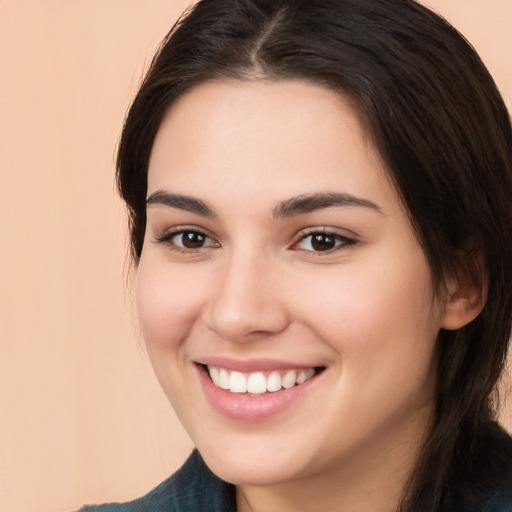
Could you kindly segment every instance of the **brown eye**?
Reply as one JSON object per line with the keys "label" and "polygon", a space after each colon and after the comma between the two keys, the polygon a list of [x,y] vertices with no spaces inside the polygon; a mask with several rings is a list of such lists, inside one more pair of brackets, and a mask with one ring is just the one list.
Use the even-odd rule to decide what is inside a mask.
{"label": "brown eye", "polygon": [[203,247],[204,243],[207,238],[204,234],[196,232],[188,231],[190,232],[183,232],[181,235],[181,243],[185,248],[194,249],[198,248]]}
{"label": "brown eye", "polygon": [[324,251],[332,249],[336,246],[336,241],[335,237],[328,235],[320,234],[312,235],[310,244],[312,248],[316,251]]}
{"label": "brown eye", "polygon": [[179,248],[191,250],[201,249],[202,248],[216,246],[215,242],[208,236],[202,232],[189,230],[186,230],[175,233],[168,237],[166,237],[169,242]]}
{"label": "brown eye", "polygon": [[298,243],[296,247],[301,250],[316,252],[327,252],[342,246],[354,244],[355,241],[343,236],[337,234],[331,233],[317,232],[319,233],[311,233],[303,237]]}

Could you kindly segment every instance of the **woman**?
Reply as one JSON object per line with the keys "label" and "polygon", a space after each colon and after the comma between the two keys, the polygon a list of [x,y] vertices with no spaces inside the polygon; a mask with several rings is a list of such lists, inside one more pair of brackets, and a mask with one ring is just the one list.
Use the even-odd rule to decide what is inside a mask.
{"label": "woman", "polygon": [[118,155],[118,184],[129,209],[132,253],[137,272],[137,308],[151,360],[160,383],[198,449],[180,471],[147,496],[129,504],[104,506],[99,510],[276,511],[512,511],[512,439],[495,423],[496,384],[503,369],[510,333],[512,305],[512,134],[508,114],[494,83],[473,49],[449,24],[413,0],[203,0],[169,32],[127,116]]}

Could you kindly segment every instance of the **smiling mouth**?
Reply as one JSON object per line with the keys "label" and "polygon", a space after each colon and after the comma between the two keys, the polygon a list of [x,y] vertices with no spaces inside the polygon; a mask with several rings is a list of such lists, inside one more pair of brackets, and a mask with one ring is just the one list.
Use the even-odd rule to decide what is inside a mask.
{"label": "smiling mouth", "polygon": [[215,386],[235,394],[241,394],[249,396],[262,396],[268,393],[273,393],[298,386],[309,380],[324,370],[324,367],[317,367],[297,369],[266,371],[260,371],[245,373],[230,370],[219,367],[208,365],[202,365],[208,375]]}

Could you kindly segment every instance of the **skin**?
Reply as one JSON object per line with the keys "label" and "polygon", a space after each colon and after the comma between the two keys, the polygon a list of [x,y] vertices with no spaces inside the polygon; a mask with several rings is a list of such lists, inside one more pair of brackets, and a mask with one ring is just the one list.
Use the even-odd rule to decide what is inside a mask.
{"label": "skin", "polygon": [[[137,275],[137,306],[148,351],[158,379],[184,425],[209,467],[222,478],[237,485],[238,510],[295,510],[393,511],[429,428],[433,409],[435,377],[433,358],[436,337],[441,326],[454,324],[457,312],[446,296],[435,295],[429,266],[377,153],[349,102],[332,92],[301,81],[249,81],[203,83],[179,99],[167,114],[156,137],[149,165],[148,197],[158,191],[189,196],[203,201],[216,215],[209,216],[157,201],[149,205],[146,235]],[[197,359],[218,355],[243,360],[261,357],[326,368],[306,393],[284,411],[262,422],[242,422],[222,416],[208,401],[198,380]],[[298,196],[329,193],[349,194],[374,205],[337,205],[275,217],[276,206]],[[334,233],[337,246],[328,251],[312,251],[310,231]],[[204,245],[192,250],[180,247],[181,237],[170,233],[185,229],[206,234]]]}

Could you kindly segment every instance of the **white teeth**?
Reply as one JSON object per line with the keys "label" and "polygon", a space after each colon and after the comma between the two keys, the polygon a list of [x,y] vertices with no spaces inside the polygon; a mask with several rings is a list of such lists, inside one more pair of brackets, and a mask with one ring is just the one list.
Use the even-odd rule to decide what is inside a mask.
{"label": "white teeth", "polygon": [[301,384],[315,375],[315,370],[311,368],[311,369],[304,371],[302,371],[297,377],[297,381],[296,379],[297,384]]}
{"label": "white teeth", "polygon": [[219,375],[220,371],[219,368],[215,367],[210,367],[209,370],[210,376],[212,380],[216,385],[220,387]]}
{"label": "white teeth", "polygon": [[289,370],[282,379],[282,385],[285,389],[289,389],[295,385],[296,379],[296,372],[293,370]]}
{"label": "white teeth", "polygon": [[219,379],[218,383],[214,381],[216,385],[217,385],[223,389],[227,390],[230,389],[230,376],[228,372],[224,369],[220,369],[219,372]]}
{"label": "white teeth", "polygon": [[229,388],[232,393],[243,393],[247,392],[247,382],[245,377],[242,373],[233,371],[230,376],[229,381]]}
{"label": "white teeth", "polygon": [[317,372],[312,368],[298,372],[294,370],[289,370],[283,375],[278,371],[272,371],[267,376],[262,372],[256,372],[245,374],[235,371],[229,371],[223,368],[207,366],[212,381],[216,386],[234,393],[247,393],[252,396],[259,396],[267,392],[275,392],[283,389],[289,389],[295,386],[303,383],[313,377]]}
{"label": "white teeth", "polygon": [[250,374],[247,380],[247,391],[254,394],[263,393],[267,391],[266,379],[263,373],[259,372]]}
{"label": "white teeth", "polygon": [[267,380],[267,384],[266,385],[267,391],[272,392],[279,391],[281,388],[281,377],[279,373],[280,372],[274,371],[268,376]]}

